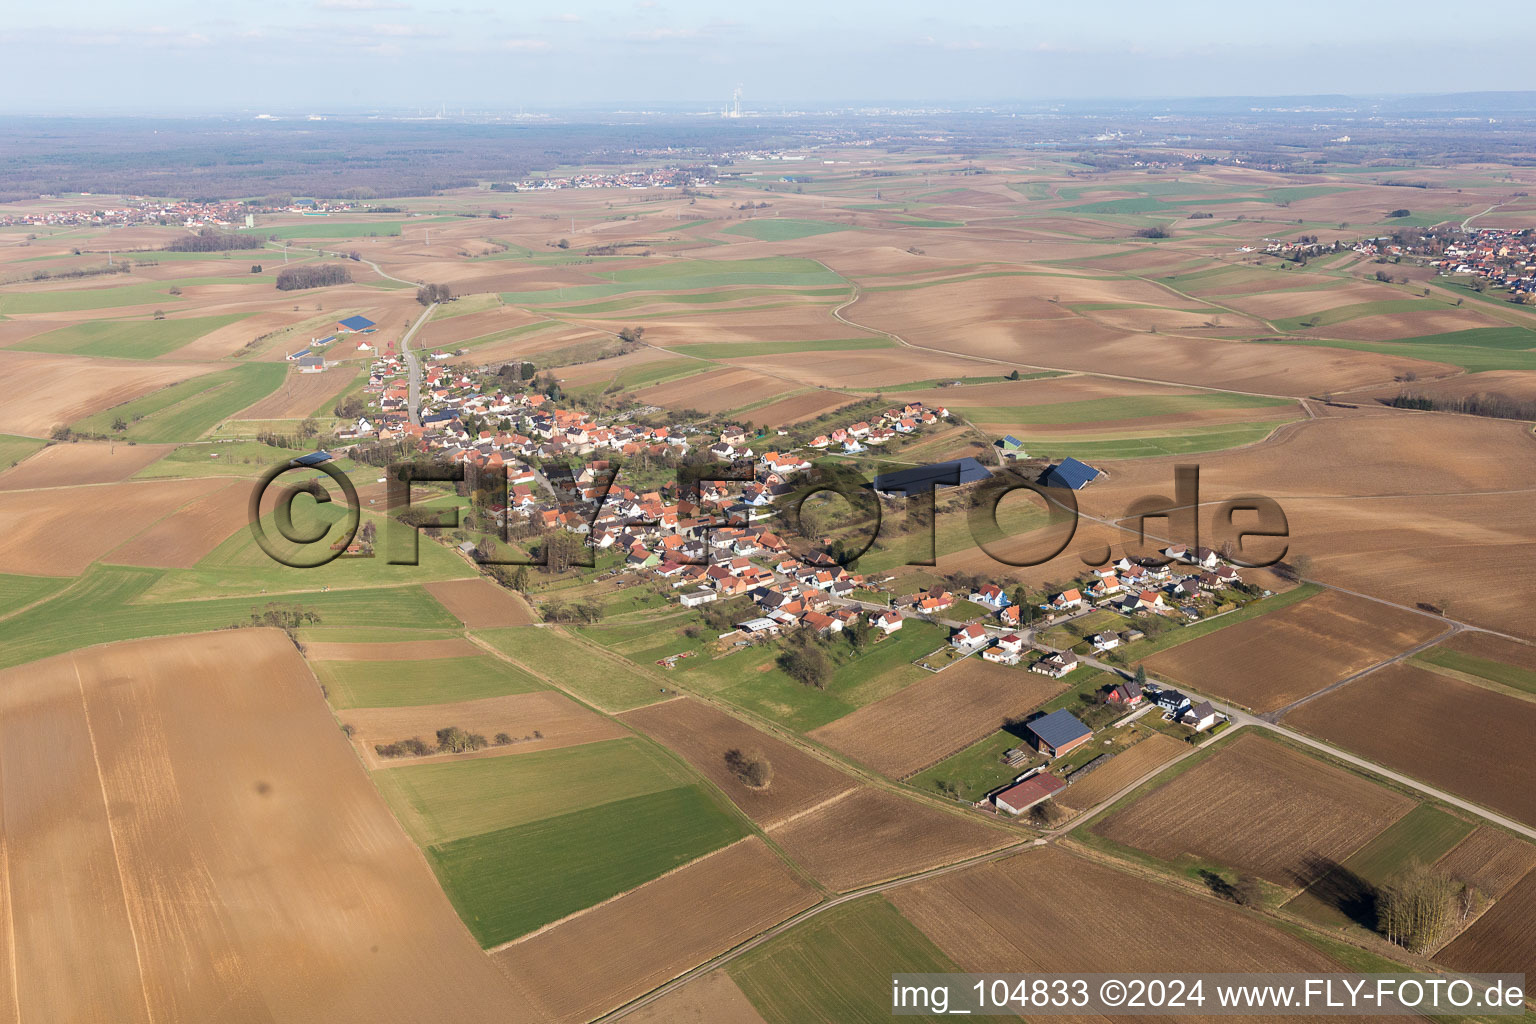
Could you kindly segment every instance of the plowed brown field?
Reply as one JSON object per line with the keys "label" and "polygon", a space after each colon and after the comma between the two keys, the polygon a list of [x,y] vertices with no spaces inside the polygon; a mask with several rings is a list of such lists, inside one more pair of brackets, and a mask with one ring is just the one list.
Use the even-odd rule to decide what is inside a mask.
{"label": "plowed brown field", "polygon": [[471,629],[527,625],[535,621],[533,612],[522,599],[510,591],[486,579],[478,578],[427,583],[422,585],[452,614]]}
{"label": "plowed brown field", "polygon": [[346,746],[292,642],[275,630],[240,630],[104,646],[0,673],[0,763],[14,961],[0,976],[0,1005],[19,1005],[20,1021],[232,1021],[429,1019],[448,1002],[482,1019],[538,1020],[476,946]]}
{"label": "plowed brown field", "polygon": [[950,668],[928,676],[890,696],[855,711],[809,733],[815,739],[891,777],[901,778],[926,768],[980,738],[1001,728],[1006,720],[1034,708],[1066,688],[1061,682],[1020,668],[994,664],[973,656]]}
{"label": "plowed brown field", "polygon": [[1237,737],[1221,751],[1093,826],[1100,835],[1176,863],[1189,856],[1251,873],[1288,888],[1302,888],[1316,876],[1319,859],[1341,861],[1415,806],[1411,799],[1262,737],[1249,734]]}
{"label": "plowed brown field", "polygon": [[491,959],[520,987],[537,993],[549,1010],[548,1021],[584,1022],[640,995],[818,901],[815,891],[797,877],[755,836],[718,851],[613,900],[548,927],[493,953]]}
{"label": "plowed brown field", "polygon": [[[752,819],[765,828],[855,787],[856,780],[833,766],[700,701],[684,697],[627,713],[619,717],[682,755],[695,768],[722,789]],[[731,749],[761,752],[773,766],[773,779],[768,787],[759,791],[744,784],[725,766],[724,755]]]}
{"label": "plowed brown field", "polygon": [[1536,760],[1529,756],[1531,736],[1536,736],[1536,704],[1404,663],[1397,663],[1299,708],[1285,717],[1285,723],[1381,764],[1503,813],[1528,825],[1536,825]]}

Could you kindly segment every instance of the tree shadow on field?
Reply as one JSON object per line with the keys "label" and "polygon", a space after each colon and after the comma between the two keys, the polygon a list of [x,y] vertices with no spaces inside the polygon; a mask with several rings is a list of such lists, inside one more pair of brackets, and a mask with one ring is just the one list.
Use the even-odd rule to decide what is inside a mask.
{"label": "tree shadow on field", "polygon": [[1306,893],[1326,905],[1334,908],[1350,920],[1370,931],[1375,931],[1378,923],[1378,893],[1374,885],[1337,861],[1318,855],[1309,855],[1292,875],[1297,882],[1304,885]]}

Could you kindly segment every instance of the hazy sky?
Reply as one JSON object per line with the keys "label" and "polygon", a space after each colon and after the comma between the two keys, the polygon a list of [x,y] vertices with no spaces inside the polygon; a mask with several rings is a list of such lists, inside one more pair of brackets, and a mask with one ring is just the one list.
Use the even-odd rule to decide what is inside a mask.
{"label": "hazy sky", "polygon": [[1429,92],[1536,88],[1528,56],[1526,4],[1494,0],[1465,18],[1441,1],[1295,0],[1267,4],[1126,0],[1044,4],[1021,0],[966,0],[950,3],[861,0],[777,0],[747,4],[681,0],[456,5],[426,0],[276,0],[240,4],[214,0],[50,0],[8,5],[0,35],[0,109],[7,112],[220,110],[289,111],[439,106],[531,111],[575,105],[643,107],[648,101],[719,107],[740,84],[746,108],[823,107],[850,101],[894,100],[945,103],[1063,98]]}

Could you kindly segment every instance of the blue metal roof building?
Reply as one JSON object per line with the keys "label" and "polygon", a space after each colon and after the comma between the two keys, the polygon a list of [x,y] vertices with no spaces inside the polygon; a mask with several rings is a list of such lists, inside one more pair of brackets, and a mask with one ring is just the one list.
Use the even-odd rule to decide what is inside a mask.
{"label": "blue metal roof building", "polygon": [[297,466],[314,466],[332,459],[331,454],[323,449],[315,452],[298,457],[291,460],[291,464]]}
{"label": "blue metal roof building", "polygon": [[376,329],[376,323],[369,318],[359,315],[355,315],[336,322],[339,328],[354,332],[360,333]]}
{"label": "blue metal roof building", "polygon": [[1066,709],[1060,709],[1028,723],[1027,727],[1037,738],[1040,747],[1052,756],[1057,756],[1077,747],[1091,738],[1092,731]]}
{"label": "blue metal roof building", "polygon": [[1049,468],[1041,476],[1038,482],[1043,486],[1066,488],[1075,490],[1081,489],[1100,475],[1100,471],[1073,458],[1069,457],[1064,459],[1057,465]]}
{"label": "blue metal roof building", "polygon": [[901,492],[910,496],[928,491],[931,487],[965,485],[989,478],[992,473],[974,458],[966,458],[925,466],[921,466],[876,476],[872,484],[874,490],[883,493]]}

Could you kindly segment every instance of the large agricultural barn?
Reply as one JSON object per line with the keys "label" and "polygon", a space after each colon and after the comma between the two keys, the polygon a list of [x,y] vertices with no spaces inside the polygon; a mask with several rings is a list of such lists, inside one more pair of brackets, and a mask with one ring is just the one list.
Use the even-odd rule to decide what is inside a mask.
{"label": "large agricultural barn", "polygon": [[1058,464],[1047,469],[1037,481],[1044,486],[1080,490],[1100,476],[1100,471],[1074,458],[1066,457]]}
{"label": "large agricultural barn", "polygon": [[1083,745],[1091,738],[1091,730],[1066,709],[1060,709],[1028,723],[1028,728],[1035,737],[1038,748],[1051,757],[1060,757]]}
{"label": "large agricultural barn", "polygon": [[911,468],[879,475],[873,481],[873,489],[882,494],[893,494],[916,495],[937,487],[958,485],[963,486],[987,479],[991,476],[991,472],[974,458],[967,457],[962,459]]}

